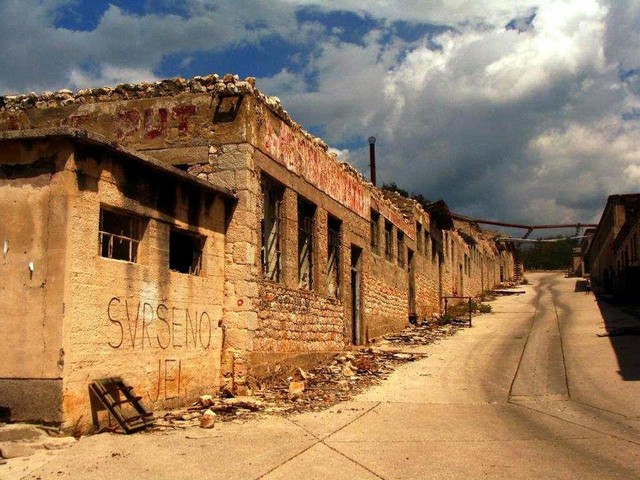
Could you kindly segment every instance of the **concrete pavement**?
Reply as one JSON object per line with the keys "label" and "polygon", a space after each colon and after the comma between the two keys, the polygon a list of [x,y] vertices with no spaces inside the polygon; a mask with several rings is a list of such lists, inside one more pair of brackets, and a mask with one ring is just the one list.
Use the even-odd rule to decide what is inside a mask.
{"label": "concrete pavement", "polygon": [[31,470],[27,478],[134,478],[317,479],[526,478],[640,478],[640,343],[637,337],[597,337],[609,326],[633,321],[610,307],[599,307],[593,296],[576,290],[576,281],[555,273],[527,274],[532,285],[524,287],[527,294],[500,298],[492,303],[494,313],[474,318],[474,326],[436,344],[407,349],[427,353],[427,358],[400,366],[386,381],[353,399],[322,412],[306,413],[285,418],[273,416],[245,423],[220,423],[212,430],[195,429],[129,436],[99,435],[82,439],[73,447],[59,453],[39,452],[21,466],[19,458],[0,468],[0,478],[20,478]]}

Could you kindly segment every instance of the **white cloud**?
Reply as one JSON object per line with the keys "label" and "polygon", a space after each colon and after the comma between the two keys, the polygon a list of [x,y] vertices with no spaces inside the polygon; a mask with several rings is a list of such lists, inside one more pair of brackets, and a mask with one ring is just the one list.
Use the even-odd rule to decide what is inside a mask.
{"label": "white cloud", "polygon": [[137,68],[119,67],[105,64],[100,66],[100,73],[93,75],[83,70],[74,68],[70,71],[69,78],[72,85],[76,88],[84,88],[109,85],[116,85],[122,83],[135,83],[145,81],[154,81],[158,80],[155,74],[149,68]]}
{"label": "white cloud", "polygon": [[[509,8],[508,3],[485,4],[485,23],[466,23],[452,11],[448,21],[464,23],[461,28],[445,31],[426,42],[387,44],[372,34],[362,46],[335,41],[323,47],[304,72],[318,75],[317,87],[289,94],[286,90],[274,91],[302,124],[324,124],[329,142],[339,145],[362,137],[363,149],[350,149],[353,163],[366,156],[365,139],[370,132],[378,136],[380,177],[432,198],[445,197],[453,207],[476,215],[527,222],[593,220],[608,194],[620,189],[638,189],[629,179],[640,159],[636,151],[640,139],[634,123],[622,120],[622,114],[637,107],[637,100],[618,78],[619,61],[610,47],[606,51],[606,39],[612,29],[610,7],[592,0],[551,0],[526,4],[526,9],[537,8],[532,27],[523,32],[505,29],[502,20],[523,13],[523,8]],[[377,2],[372,8],[373,15],[385,5]],[[470,6],[469,18],[481,13]],[[347,0],[345,10],[353,7]]]}
{"label": "white cloud", "polygon": [[[267,94],[280,96],[285,107],[303,127],[318,129],[341,157],[360,166],[367,164],[366,137],[376,134],[379,177],[431,198],[444,197],[453,208],[474,215],[524,222],[596,220],[608,194],[638,189],[640,170],[638,115],[640,111],[640,0],[497,0],[485,3],[474,0],[322,0],[239,0],[232,2],[192,0],[183,3],[184,15],[153,14],[135,15],[111,5],[92,31],[74,31],[55,27],[53,21],[58,0],[6,0],[0,4],[0,42],[4,49],[0,62],[0,89],[4,92],[109,84],[155,78],[158,66],[167,55],[184,55],[186,59],[197,58],[199,52],[231,50],[275,38],[297,48],[295,61],[280,66],[279,73],[258,80],[258,87]],[[347,43],[346,34],[316,22],[301,23],[295,12],[304,6],[323,12],[347,11],[378,20],[360,40]],[[452,27],[410,42],[397,35],[397,22],[437,24]],[[504,28],[511,20],[519,18],[520,31]],[[29,32],[29,44],[21,40],[24,30]]]}
{"label": "white cloud", "polygon": [[316,0],[283,0],[287,3],[298,6],[310,6],[327,11],[346,11],[355,13],[362,16],[366,15],[385,20],[428,23],[464,27],[471,25],[481,25],[504,26],[512,19],[524,16],[530,13],[532,9],[540,4],[540,0],[493,0],[489,2],[481,2],[474,0],[400,0],[393,1],[385,0],[370,0],[366,2],[359,0],[324,0],[320,2]]}

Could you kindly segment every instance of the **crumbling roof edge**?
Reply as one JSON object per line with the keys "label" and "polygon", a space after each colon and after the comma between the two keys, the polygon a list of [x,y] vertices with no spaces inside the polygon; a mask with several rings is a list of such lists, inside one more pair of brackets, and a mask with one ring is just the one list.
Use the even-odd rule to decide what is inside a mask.
{"label": "crumbling roof edge", "polygon": [[0,131],[0,141],[40,140],[50,138],[66,138],[70,140],[92,145],[97,145],[113,152],[121,154],[146,165],[155,170],[178,177],[182,180],[212,191],[221,196],[231,200],[237,200],[237,195],[232,190],[217,186],[156,159],[125,147],[117,143],[109,140],[103,136],[86,130],[62,127],[39,129]]}

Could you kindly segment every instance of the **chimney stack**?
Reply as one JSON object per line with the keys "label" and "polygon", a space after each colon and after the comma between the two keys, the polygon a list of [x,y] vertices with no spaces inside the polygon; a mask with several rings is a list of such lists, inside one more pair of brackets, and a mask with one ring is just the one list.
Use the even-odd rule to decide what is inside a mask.
{"label": "chimney stack", "polygon": [[375,148],[376,136],[370,136],[368,140],[370,149],[370,167],[371,183],[376,187],[376,169]]}

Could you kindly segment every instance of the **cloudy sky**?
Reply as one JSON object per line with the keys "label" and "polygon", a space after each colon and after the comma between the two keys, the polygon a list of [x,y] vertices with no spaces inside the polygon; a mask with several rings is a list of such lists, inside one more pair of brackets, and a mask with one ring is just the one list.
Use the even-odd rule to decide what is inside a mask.
{"label": "cloudy sky", "polygon": [[364,173],[368,165],[367,136],[377,136],[379,181],[391,182],[432,199],[444,198],[454,210],[474,216],[525,223],[597,221],[607,195],[640,190],[640,1],[612,0],[359,0],[112,0],[0,0],[0,94],[107,85],[168,77],[230,72],[258,78],[258,89],[279,97],[296,121],[325,140]]}

